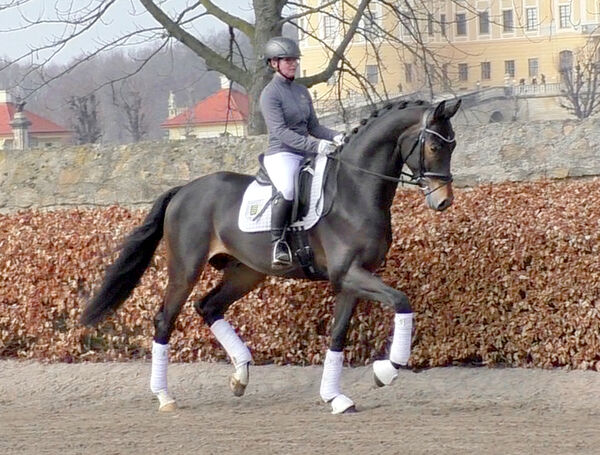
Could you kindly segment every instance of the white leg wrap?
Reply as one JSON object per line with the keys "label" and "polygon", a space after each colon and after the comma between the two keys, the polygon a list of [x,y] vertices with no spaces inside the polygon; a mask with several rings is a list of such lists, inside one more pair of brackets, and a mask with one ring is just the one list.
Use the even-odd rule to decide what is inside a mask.
{"label": "white leg wrap", "polygon": [[168,389],[167,386],[167,375],[169,344],[163,345],[159,344],[153,341],[152,350],[152,365],[150,385],[151,391],[156,394],[162,391],[166,393]]}
{"label": "white leg wrap", "polygon": [[337,396],[341,394],[340,387],[340,381],[343,364],[343,352],[336,352],[327,350],[326,357],[324,363],[324,368],[320,388],[320,395],[323,401],[328,402],[332,400]]}
{"label": "white leg wrap", "polygon": [[245,343],[240,339],[231,325],[223,319],[220,319],[212,324],[211,329],[212,332],[227,353],[236,369],[237,370],[245,364],[250,363],[252,359],[251,354]]}
{"label": "white leg wrap", "polygon": [[413,320],[413,313],[396,313],[394,319],[395,325],[393,339],[390,350],[389,359],[393,362],[404,366],[407,365],[411,350],[411,344]]}
{"label": "white leg wrap", "polygon": [[376,384],[379,386],[387,385],[391,385],[394,380],[398,377],[398,370],[393,365],[390,360],[378,360],[373,363],[373,370],[375,377]]}

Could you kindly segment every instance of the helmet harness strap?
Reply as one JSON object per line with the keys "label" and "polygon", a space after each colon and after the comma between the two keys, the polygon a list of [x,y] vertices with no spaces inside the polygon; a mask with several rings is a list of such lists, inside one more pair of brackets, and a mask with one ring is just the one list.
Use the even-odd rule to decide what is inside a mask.
{"label": "helmet harness strap", "polygon": [[291,77],[289,77],[283,74],[280,69],[280,64],[281,58],[278,58],[276,59],[277,63],[277,72],[286,79],[290,81],[292,81],[295,79],[295,75]]}

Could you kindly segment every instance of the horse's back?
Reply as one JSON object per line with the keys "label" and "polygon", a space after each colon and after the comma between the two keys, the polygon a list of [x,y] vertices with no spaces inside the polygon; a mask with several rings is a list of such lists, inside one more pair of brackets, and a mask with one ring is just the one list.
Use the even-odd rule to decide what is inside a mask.
{"label": "horse's back", "polygon": [[167,217],[175,215],[181,220],[181,216],[202,212],[207,215],[206,210],[212,211],[222,207],[232,208],[232,203],[236,203],[239,208],[244,191],[253,180],[252,176],[238,173],[222,171],[200,177],[183,186],[176,196],[174,197],[169,205]]}
{"label": "horse's back", "polygon": [[229,249],[223,242],[224,233],[230,229],[237,230],[237,219],[244,192],[248,186],[254,180],[252,176],[231,172],[217,172],[196,179],[183,186],[172,199],[167,209],[164,221],[164,237],[171,254],[193,269],[197,261],[204,261],[215,254],[222,253],[229,254]]}

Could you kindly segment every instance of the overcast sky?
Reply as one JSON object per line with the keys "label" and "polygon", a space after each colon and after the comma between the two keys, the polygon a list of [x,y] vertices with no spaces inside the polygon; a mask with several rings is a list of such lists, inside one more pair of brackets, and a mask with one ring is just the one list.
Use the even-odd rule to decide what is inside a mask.
{"label": "overcast sky", "polygon": [[[30,0],[20,7],[3,9],[7,4],[16,3],[15,0],[0,0],[0,56],[16,59],[31,49],[47,44],[54,37],[59,37],[65,33],[65,24],[37,24],[29,27],[25,30],[16,30],[30,23],[38,22],[40,18],[48,20],[56,20],[56,9],[65,11],[72,5],[82,8],[89,4],[96,5],[103,0]],[[55,57],[57,63],[67,61],[87,51],[91,51],[98,47],[100,42],[105,42],[141,27],[151,27],[159,25],[145,10],[138,0],[119,0],[110,7],[101,23],[96,23],[94,27],[72,42]],[[217,5],[233,14],[252,21],[253,13],[250,0],[213,0]],[[192,32],[197,36],[209,36],[226,28],[220,21],[208,17],[198,20]],[[175,13],[181,11],[185,6],[196,2],[198,0],[167,0],[162,2],[162,6],[173,17]]]}

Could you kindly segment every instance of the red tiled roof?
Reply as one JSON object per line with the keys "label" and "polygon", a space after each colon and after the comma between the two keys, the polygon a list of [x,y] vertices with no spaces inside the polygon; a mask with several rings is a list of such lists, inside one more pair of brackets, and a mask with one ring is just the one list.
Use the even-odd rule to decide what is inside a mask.
{"label": "red tiled roof", "polygon": [[[231,99],[229,100],[229,89],[222,89],[199,102],[192,108],[172,118],[168,119],[160,125],[165,128],[206,124],[215,124],[237,121],[247,121],[249,110],[249,103],[247,95],[236,90],[231,90]],[[229,115],[227,117],[227,110],[229,102]]]}
{"label": "red tiled roof", "polygon": [[[24,114],[31,123],[29,127],[29,132],[34,134],[39,133],[71,133],[68,129],[42,117],[24,109]],[[12,135],[13,133],[10,125],[17,107],[11,102],[0,103],[0,135]]]}

